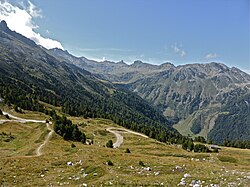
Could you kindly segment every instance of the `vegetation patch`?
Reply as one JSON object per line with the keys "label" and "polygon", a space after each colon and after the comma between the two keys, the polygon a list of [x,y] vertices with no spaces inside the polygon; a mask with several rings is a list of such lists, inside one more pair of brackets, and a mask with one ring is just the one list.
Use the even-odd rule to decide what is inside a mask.
{"label": "vegetation patch", "polygon": [[95,132],[97,132],[96,135],[97,133],[102,136],[106,136],[108,132],[105,130],[99,130]]}
{"label": "vegetation patch", "polygon": [[39,139],[36,140],[35,143],[40,143],[44,141],[46,136],[50,131],[48,129],[42,133],[39,138]]}
{"label": "vegetation patch", "polygon": [[50,164],[53,166],[60,166],[65,164],[65,161],[55,161]]}
{"label": "vegetation patch", "polygon": [[218,156],[218,159],[222,162],[236,163],[237,161],[237,159],[229,156]]}
{"label": "vegetation patch", "polygon": [[0,141],[9,142],[14,140],[15,138],[15,136],[10,133],[9,133],[4,132],[0,133]]}

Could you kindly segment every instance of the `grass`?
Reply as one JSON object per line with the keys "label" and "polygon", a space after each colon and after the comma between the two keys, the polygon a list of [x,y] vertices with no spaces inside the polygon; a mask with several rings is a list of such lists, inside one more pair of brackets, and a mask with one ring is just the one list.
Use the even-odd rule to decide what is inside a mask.
{"label": "grass", "polygon": [[222,162],[236,163],[237,161],[237,159],[233,157],[227,156],[218,156],[218,159]]}
{"label": "grass", "polygon": [[[0,168],[0,185],[13,186],[46,186],[50,185],[57,186],[78,186],[85,183],[89,186],[159,186],[162,184],[165,186],[177,186],[184,174],[189,173],[192,177],[185,180],[188,184],[193,180],[199,180],[204,181],[204,186],[211,184],[220,184],[220,186],[228,186],[228,182],[233,182],[242,183],[238,186],[247,186],[249,181],[243,176],[248,176],[250,171],[250,150],[246,150],[231,148],[222,148],[219,154],[194,153],[185,151],[178,146],[161,143],[149,138],[146,138],[128,133],[121,133],[124,137],[124,142],[119,149],[111,149],[104,146],[110,138],[115,143],[115,136],[104,129],[111,127],[117,127],[121,128],[109,120],[99,119],[86,119],[71,117],[69,118],[76,124],[83,123],[87,124],[79,128],[86,133],[88,137],[94,140],[94,145],[84,145],[78,142],[74,142],[76,147],[71,147],[72,142],[63,140],[60,136],[54,134],[52,138],[43,150],[45,154],[40,157],[25,157],[24,154],[32,154],[32,151],[40,144],[44,136],[47,132],[46,127],[41,124],[26,124],[8,123],[0,125],[0,132],[10,132],[17,138],[9,143],[0,142],[1,149]],[[143,166],[139,165],[139,161],[142,161],[146,167],[150,167],[152,171],[146,171]],[[124,153],[128,147],[131,152],[130,154]],[[112,161],[113,167],[107,164],[108,160]],[[177,170],[175,166],[180,166],[183,170]],[[69,161],[73,163],[73,166],[66,165]],[[13,142],[18,138],[18,142]]]}
{"label": "grass", "polygon": [[16,155],[20,156],[21,155],[26,155],[28,152],[30,155],[30,150],[33,149],[33,150],[37,147],[37,143],[41,142],[39,140],[46,130],[46,128],[45,124],[39,124],[31,123],[21,124],[14,122],[7,122],[9,123],[0,124],[0,132],[5,132],[5,133],[13,135],[15,138],[11,141],[7,142],[3,141],[0,141],[0,145],[1,149],[0,152],[1,156],[6,157],[14,156]]}

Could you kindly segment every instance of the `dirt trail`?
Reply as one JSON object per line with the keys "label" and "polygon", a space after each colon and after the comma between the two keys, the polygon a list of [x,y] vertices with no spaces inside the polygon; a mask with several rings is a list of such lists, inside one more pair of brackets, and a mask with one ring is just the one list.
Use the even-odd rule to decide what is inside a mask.
{"label": "dirt trail", "polygon": [[37,148],[35,152],[36,152],[36,156],[41,156],[42,154],[42,149],[48,142],[52,135],[54,131],[50,126],[50,124],[48,123],[46,123],[47,129],[50,130],[50,131],[46,137],[44,142]]}
{"label": "dirt trail", "polygon": [[13,120],[0,120],[0,123],[2,123],[10,121],[14,121],[22,123],[32,122],[37,123],[46,123],[46,121],[44,120],[40,120],[26,119],[21,118],[14,116],[13,115],[6,112],[2,112],[4,116],[5,115],[8,115],[9,117],[15,119]]}
{"label": "dirt trail", "polygon": [[144,138],[148,138],[149,137],[143,134],[139,133],[129,130],[121,128],[116,128],[110,127],[106,129],[108,130],[107,131],[114,134],[116,137],[116,141],[117,142],[113,143],[113,147],[115,148],[119,148],[120,146],[123,142],[123,136],[119,133],[129,133],[144,137]]}
{"label": "dirt trail", "polygon": [[[52,122],[48,122],[47,124],[46,120],[37,120],[29,119],[25,119],[18,117],[12,115],[6,112],[3,112],[3,115],[7,115],[11,118],[13,119],[4,120],[0,120],[0,124],[7,122],[14,121],[14,122],[25,123],[29,122],[38,123],[46,123],[47,129],[50,131],[46,137],[44,141],[35,151],[36,154],[33,156],[41,156],[43,154],[42,151],[43,148],[48,142],[54,132],[54,131],[51,126],[52,124]],[[26,156],[29,157],[34,157],[32,156]]]}

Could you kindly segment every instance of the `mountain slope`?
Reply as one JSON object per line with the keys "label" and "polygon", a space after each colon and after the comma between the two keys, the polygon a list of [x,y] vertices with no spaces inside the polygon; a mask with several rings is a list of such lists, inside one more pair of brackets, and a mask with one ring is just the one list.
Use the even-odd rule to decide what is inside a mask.
{"label": "mountain slope", "polygon": [[0,25],[0,47],[1,51],[0,56],[0,88],[1,92],[0,96],[7,103],[11,103],[25,109],[43,110],[43,106],[40,105],[38,101],[43,101],[58,106],[62,106],[62,111],[71,115],[89,117],[102,117],[111,119],[122,125],[126,126],[130,128],[147,132],[155,129],[170,130],[175,134],[179,134],[168,125],[168,121],[159,112],[138,96],[128,91],[124,91],[116,88],[110,83],[99,79],[89,72],[65,61],[60,61],[47,50],[40,46],[38,46],[32,41],[13,31],[9,30],[5,22],[3,20]]}
{"label": "mountain slope", "polygon": [[[174,127],[180,132],[185,135],[189,134],[195,136],[201,135],[220,144],[224,139],[235,140],[250,140],[250,124],[249,120],[250,112],[250,106],[245,103],[250,103],[250,75],[249,75],[234,67],[230,68],[223,64],[214,62],[206,64],[189,64],[177,67],[170,63],[166,63],[159,66],[136,61],[130,65],[120,62],[116,63],[107,61],[103,62],[97,62],[82,58],[77,58],[59,49],[55,49],[51,52],[58,57],[96,74],[100,77],[115,83],[117,87],[121,87],[134,92],[154,105],[173,123],[177,123]],[[241,111],[244,107],[244,112]]]}

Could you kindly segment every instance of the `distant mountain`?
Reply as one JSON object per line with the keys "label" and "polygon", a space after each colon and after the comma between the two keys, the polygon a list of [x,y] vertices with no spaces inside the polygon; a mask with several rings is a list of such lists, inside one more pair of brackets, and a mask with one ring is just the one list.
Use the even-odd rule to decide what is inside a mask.
{"label": "distant mountain", "polygon": [[[156,133],[160,130],[165,130],[177,135],[176,130],[169,126],[169,123],[164,116],[147,102],[132,92],[119,89],[113,86],[110,82],[102,80],[90,72],[76,66],[82,63],[83,58],[77,58],[71,55],[66,51],[61,51],[57,49],[49,50],[37,45],[31,40],[13,31],[8,28],[6,22],[2,21],[0,24],[0,97],[8,104],[13,104],[25,109],[39,110],[43,110],[43,106],[38,103],[41,101],[62,107],[62,111],[70,115],[88,117],[101,117],[111,119],[119,124],[147,134],[151,131],[157,129]],[[86,66],[92,67],[91,62],[86,60]],[[52,54],[57,53],[57,56]]]}
{"label": "distant mountain", "polygon": [[91,72],[102,78],[114,83],[119,87],[132,91],[148,101],[158,108],[172,123],[177,123],[173,126],[180,132],[185,135],[189,135],[196,136],[201,135],[218,143],[222,143],[225,139],[232,140],[250,140],[250,75],[234,67],[230,68],[223,64],[214,62],[205,64],[189,64],[175,67],[172,63],[165,63],[161,65],[153,65],[137,61],[130,65],[120,62],[116,63],[107,61],[101,62],[91,61],[85,58],[75,58],[63,51],[59,50],[52,50],[55,56],[61,57],[65,60]]}

